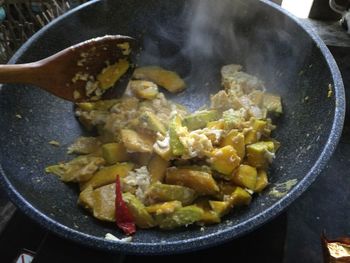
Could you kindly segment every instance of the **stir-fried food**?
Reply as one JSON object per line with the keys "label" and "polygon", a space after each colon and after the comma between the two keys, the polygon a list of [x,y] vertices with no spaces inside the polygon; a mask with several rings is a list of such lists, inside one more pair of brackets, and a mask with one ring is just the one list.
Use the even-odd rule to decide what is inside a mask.
{"label": "stir-fried food", "polygon": [[[278,142],[271,138],[271,133],[275,128],[269,116],[282,113],[281,97],[265,92],[264,82],[242,71],[240,65],[226,65],[221,69],[223,90],[210,96],[210,106],[191,113],[183,106],[167,100],[158,87],[164,87],[171,92],[179,92],[185,88],[185,82],[175,73],[155,66],[136,69],[123,97],[119,99],[78,103],[75,113],[81,123],[89,130],[96,130],[99,136],[78,138],[74,144],[69,147],[69,153],[79,155],[71,161],[47,167],[46,171],[57,175],[65,182],[77,182],[80,186],[79,205],[89,210],[94,217],[103,221],[122,222],[142,228],[158,227],[162,229],[170,229],[195,223],[202,225],[219,223],[224,215],[242,205],[249,205],[254,194],[262,192],[268,184],[268,166],[272,161],[279,146]],[[132,217],[124,216],[125,205]],[[106,82],[101,78],[100,83]]]}

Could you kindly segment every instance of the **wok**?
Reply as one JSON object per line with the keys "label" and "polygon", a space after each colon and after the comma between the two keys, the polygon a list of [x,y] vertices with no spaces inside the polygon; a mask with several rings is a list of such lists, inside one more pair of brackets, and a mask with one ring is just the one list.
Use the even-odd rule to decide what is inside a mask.
{"label": "wok", "polygon": [[[201,228],[196,226],[169,231],[152,230],[138,230],[131,243],[115,242],[103,239],[108,232],[122,238],[121,232],[114,225],[98,222],[76,205],[78,190],[73,186],[62,183],[54,176],[44,174],[44,166],[68,159],[65,148],[84,132],[74,116],[72,104],[35,88],[22,85],[3,85],[0,92],[0,142],[1,184],[13,202],[27,215],[58,235],[95,248],[134,254],[161,254],[191,251],[219,244],[252,231],[281,212],[307,189],[325,165],[335,148],[342,130],[345,106],[343,84],[335,61],[322,41],[306,26],[277,6],[267,1],[195,1],[198,8],[209,12],[203,25],[203,17],[190,10],[189,1],[151,0],[108,1],[92,1],[67,13],[38,32],[15,54],[10,63],[20,63],[34,61],[50,55],[66,47],[87,39],[108,34],[120,34],[134,36],[143,48],[141,54],[135,58],[139,64],[157,64],[178,72],[186,79],[188,86],[186,91],[173,97],[193,110],[208,102],[208,96],[219,89],[219,68],[226,63],[238,63],[243,65],[247,71],[258,76],[265,81],[267,90],[282,95],[285,112],[276,122],[278,126],[275,136],[282,145],[270,170],[270,187],[254,200],[249,207],[236,210],[225,217],[222,223]],[[285,196],[277,197],[269,193],[273,186],[295,178],[298,182]],[[56,148],[47,143],[52,140],[61,142],[61,147]],[[220,2],[226,2],[225,8],[218,6]]]}

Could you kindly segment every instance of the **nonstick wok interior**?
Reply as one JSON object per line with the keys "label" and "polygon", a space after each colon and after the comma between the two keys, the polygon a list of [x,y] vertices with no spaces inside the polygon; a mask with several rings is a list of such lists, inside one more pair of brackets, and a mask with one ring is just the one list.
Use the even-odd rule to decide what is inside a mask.
{"label": "nonstick wok interior", "polygon": [[[268,90],[282,96],[285,112],[276,122],[278,126],[275,136],[282,144],[270,171],[271,187],[255,198],[249,207],[236,210],[224,218],[222,223],[202,228],[197,226],[168,231],[152,230],[138,230],[131,244],[107,241],[102,238],[109,232],[119,237],[124,237],[113,224],[100,223],[76,205],[78,192],[75,186],[62,183],[54,176],[45,174],[44,169],[47,165],[69,159],[66,153],[66,147],[84,132],[74,117],[73,105],[36,88],[22,85],[4,85],[0,91],[0,144],[1,182],[11,198],[25,213],[56,233],[86,245],[109,250],[138,254],[156,254],[180,252],[204,248],[247,233],[277,215],[309,186],[331,155],[341,133],[344,111],[344,93],[339,71],[328,50],[318,38],[305,31],[296,21],[266,2],[256,1],[231,1],[232,14],[224,18],[234,24],[235,42],[216,31],[217,27],[208,28],[208,35],[219,51],[209,54],[196,50],[187,49],[189,34],[183,14],[185,1],[155,0],[140,1],[133,0],[94,1],[62,17],[43,29],[26,43],[17,53],[11,62],[15,63],[30,62],[50,55],[66,47],[87,39],[108,34],[123,34],[135,37],[147,52],[137,58],[140,64],[157,64],[179,72],[189,84],[187,90],[173,98],[194,110],[208,102],[209,94],[218,91],[220,67],[226,63],[241,63],[249,73],[255,74],[264,80]],[[295,178],[299,182],[285,197],[277,198],[269,194],[269,190],[277,184],[283,183]],[[62,146],[56,148],[49,144],[51,140],[58,140]]]}

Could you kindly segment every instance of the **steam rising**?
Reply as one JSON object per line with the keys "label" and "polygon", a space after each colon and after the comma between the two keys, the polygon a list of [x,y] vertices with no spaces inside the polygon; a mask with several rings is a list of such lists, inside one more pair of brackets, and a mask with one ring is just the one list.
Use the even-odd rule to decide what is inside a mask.
{"label": "steam rising", "polygon": [[[283,14],[277,14],[269,9],[262,13],[260,9],[254,9],[255,6],[264,4],[256,1],[244,0],[222,0],[218,1],[206,0],[185,1],[184,11],[157,24],[154,31],[149,35],[145,35],[144,44],[145,49],[141,56],[140,63],[144,65],[156,64],[178,72],[192,86],[214,86],[219,87],[220,68],[226,64],[241,64],[247,72],[256,75],[265,81],[269,89],[275,90],[282,84],[278,82],[278,77],[284,74],[297,75],[310,51],[310,47],[305,47],[305,39],[303,43],[304,47],[298,46],[298,41],[289,29],[290,20],[285,18]],[[205,99],[198,98],[191,91],[185,94],[188,100],[199,100],[194,103],[205,104]],[[271,22],[279,26],[271,28]],[[277,92],[283,96],[283,90]],[[210,94],[216,90],[209,90]]]}
{"label": "steam rising", "polygon": [[232,7],[232,1],[228,0],[222,0],[218,1],[191,1],[187,14],[186,21],[189,28],[188,40],[186,46],[189,56],[194,50],[197,55],[202,55],[207,58],[218,55],[222,55],[218,43],[222,39],[226,38],[228,42],[233,43],[237,42],[236,36],[234,30],[234,21],[232,18],[232,14],[236,12],[233,5]]}

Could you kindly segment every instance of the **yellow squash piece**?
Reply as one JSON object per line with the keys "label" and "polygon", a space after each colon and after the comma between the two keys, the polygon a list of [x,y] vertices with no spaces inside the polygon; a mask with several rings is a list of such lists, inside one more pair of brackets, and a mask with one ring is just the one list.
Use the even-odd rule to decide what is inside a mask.
{"label": "yellow squash piece", "polygon": [[184,154],[185,152],[185,148],[184,146],[179,139],[178,134],[178,130],[182,128],[182,121],[180,117],[181,116],[175,115],[172,119],[169,126],[169,127],[170,147],[171,151],[174,156],[180,156]]}
{"label": "yellow squash piece", "polygon": [[251,201],[252,197],[251,196],[247,191],[240,187],[236,187],[234,191],[231,194],[228,199],[229,204],[230,202],[231,207],[236,206],[249,205]]}
{"label": "yellow squash piece", "polygon": [[251,118],[250,123],[250,128],[245,131],[245,144],[247,145],[252,144],[258,142],[259,139],[260,141],[261,135],[266,134],[267,121],[254,118]]}
{"label": "yellow squash piece", "polygon": [[155,133],[159,132],[164,135],[165,134],[166,134],[167,129],[155,114],[149,111],[146,111],[140,115],[139,120],[142,126],[150,130],[155,132]]}
{"label": "yellow squash piece", "polygon": [[210,200],[209,203],[213,211],[220,217],[224,216],[226,214],[230,211],[231,207],[230,203],[227,201],[214,201]]}
{"label": "yellow squash piece", "polygon": [[216,120],[218,121],[214,121],[208,122],[206,127],[212,129],[217,129],[221,130],[224,129],[224,120]]}
{"label": "yellow squash piece", "polygon": [[253,118],[249,121],[251,122],[251,127],[255,130],[260,133],[263,133],[267,126],[267,122],[266,120],[262,120]]}
{"label": "yellow squash piece", "polygon": [[207,126],[207,123],[219,119],[219,114],[217,110],[201,110],[203,111],[198,111],[192,114],[188,115],[183,119],[182,124],[188,128],[190,130],[194,130],[201,129]]}
{"label": "yellow squash piece", "polygon": [[263,106],[270,112],[278,114],[282,114],[283,110],[282,111],[282,106],[281,97],[270,93],[265,93],[264,95],[263,102]]}
{"label": "yellow squash piece", "polygon": [[80,156],[66,163],[62,164],[54,165],[46,167],[45,170],[47,173],[51,173],[59,176],[62,181],[67,182],[84,182],[90,179],[93,175],[99,168],[101,166],[106,163],[103,158],[85,155],[86,156]]}
{"label": "yellow squash piece", "polygon": [[147,212],[148,212],[151,214],[162,215],[166,214],[170,214],[174,212],[176,210],[182,207],[182,205],[180,201],[172,201],[168,202],[160,203],[146,207]]}
{"label": "yellow squash piece", "polygon": [[121,76],[125,74],[129,67],[129,62],[125,59],[120,59],[118,62],[103,69],[101,73],[97,76],[97,79],[99,83],[99,87],[103,90],[109,89],[110,88],[119,80]]}
{"label": "yellow squash piece", "polygon": [[253,129],[248,129],[250,130],[246,130],[244,136],[244,143],[247,145],[249,145],[257,142],[258,140],[258,135],[257,131]]}
{"label": "yellow squash piece", "polygon": [[237,154],[241,159],[241,160],[244,158],[245,154],[245,138],[243,134],[237,130],[231,130],[223,139],[220,145],[223,147],[229,145],[230,145],[236,150]]}
{"label": "yellow squash piece", "polygon": [[205,224],[206,225],[212,224],[216,224],[221,222],[221,218],[220,217],[215,211],[211,210],[203,210],[203,212],[202,216],[198,222],[201,225]]}
{"label": "yellow squash piece", "polygon": [[135,223],[138,227],[143,228],[150,228],[156,225],[156,223],[152,217],[147,211],[146,208],[141,201],[137,199],[137,197],[130,193],[123,193],[122,197],[125,202],[135,221]]}
{"label": "yellow squash piece", "polygon": [[127,56],[128,55],[131,53],[131,49],[130,44],[129,42],[125,42],[123,43],[117,44],[117,46],[120,50],[121,49],[123,55]]}
{"label": "yellow squash piece", "polygon": [[89,187],[84,190],[85,191],[80,192],[78,202],[78,204],[82,206],[86,209],[92,211],[93,209],[94,203],[93,192],[93,188],[91,187]]}
{"label": "yellow squash piece", "polygon": [[200,208],[194,205],[190,206],[188,206],[180,208],[173,213],[165,216],[161,219],[159,223],[159,227],[162,229],[171,229],[182,226],[186,226],[195,222],[201,220],[201,219],[203,215],[203,209]]}
{"label": "yellow squash piece", "polygon": [[129,129],[122,129],[121,132],[121,139],[125,146],[128,152],[139,152],[152,153],[153,149],[153,145],[155,141],[152,137],[147,134],[143,133],[139,133],[133,130]]}
{"label": "yellow squash piece", "polygon": [[164,87],[166,89],[171,92],[178,92],[184,89],[185,87],[185,83],[180,77],[178,74],[172,71],[169,71],[157,66],[148,66],[144,67],[141,67],[134,70],[133,77],[136,79],[148,80],[153,82],[160,86]]}
{"label": "yellow squash piece", "polygon": [[123,143],[109,143],[102,145],[102,156],[110,166],[118,162],[122,162],[127,161],[129,160],[129,156]]}
{"label": "yellow squash piece", "polygon": [[265,170],[258,170],[257,180],[256,185],[254,191],[258,193],[265,189],[268,184],[268,179],[267,174]]}
{"label": "yellow squash piece", "polygon": [[263,168],[267,166],[272,160],[274,156],[274,143],[270,141],[262,141],[247,146],[246,148],[247,154],[247,159],[249,164],[257,168]]}
{"label": "yellow squash piece", "polygon": [[106,221],[114,222],[115,220],[115,183],[111,183],[113,184],[106,185],[98,188],[93,191],[93,197],[94,201],[93,212],[94,217],[95,217],[101,220]]}
{"label": "yellow squash piece", "polygon": [[237,154],[236,150],[230,145],[228,145],[221,148],[217,148],[212,151],[210,160],[212,168],[222,174],[228,176],[228,178],[230,178],[233,171],[239,166],[241,159]]}
{"label": "yellow squash piece", "polygon": [[256,168],[249,165],[240,165],[237,170],[233,173],[232,181],[237,185],[253,190],[256,188],[257,178],[257,172]]}
{"label": "yellow squash piece", "polygon": [[215,181],[210,173],[205,172],[201,171],[186,169],[172,167],[168,168],[166,176],[166,183],[184,186],[194,189],[198,193],[204,195],[213,195],[219,192],[219,188]]}
{"label": "yellow squash piece", "polygon": [[134,166],[132,163],[117,163],[117,164],[103,168],[93,175],[93,177],[88,181],[80,185],[81,190],[83,190],[89,187],[92,187],[93,189],[115,182],[116,178],[117,174],[118,175],[122,178],[126,176],[127,176],[128,172],[132,170]]}
{"label": "yellow squash piece", "polygon": [[100,220],[104,221],[115,222],[115,182],[101,187],[95,190],[91,187],[87,188],[79,194],[78,204],[82,206],[92,212],[94,217]]}
{"label": "yellow squash piece", "polygon": [[236,187],[231,194],[226,197],[224,201],[215,201],[213,200],[209,201],[210,206],[214,212],[218,214],[219,218],[227,214],[232,208],[236,206],[247,205],[251,202],[251,195],[241,187]]}
{"label": "yellow squash piece", "polygon": [[208,198],[200,198],[196,200],[195,205],[203,209],[203,214],[201,218],[198,222],[198,224],[202,225],[205,224],[212,224],[219,223],[221,220],[218,214],[214,211],[212,209],[209,204],[209,202]]}
{"label": "yellow squash piece", "polygon": [[134,80],[129,82],[129,86],[131,90],[136,96],[137,98],[151,100],[155,98],[156,98],[159,93],[157,85],[155,83],[148,81],[138,80]]}
{"label": "yellow squash piece", "polygon": [[83,137],[79,137],[73,144],[68,147],[68,152],[69,154],[73,153],[80,154],[89,154],[98,151],[99,147],[100,147],[101,143],[96,137],[85,137],[81,136]]}
{"label": "yellow squash piece", "polygon": [[151,185],[146,194],[147,198],[152,201],[155,202],[180,201],[183,205],[187,205],[192,203],[197,196],[194,190],[190,188],[183,186],[177,185],[163,184],[159,183],[155,183]]}
{"label": "yellow squash piece", "polygon": [[237,186],[231,181],[224,180],[220,180],[217,182],[220,190],[218,194],[214,196],[217,200],[223,200],[234,191]]}
{"label": "yellow squash piece", "polygon": [[220,189],[220,193],[222,197],[225,195],[229,195],[234,191],[237,186],[235,186],[231,181],[227,181],[221,180],[223,181],[219,181],[218,184]]}
{"label": "yellow squash piece", "polygon": [[151,181],[152,183],[157,182],[163,182],[165,177],[166,171],[170,164],[170,162],[163,159],[163,158],[156,154],[155,153],[148,164],[148,170],[151,176]]}

